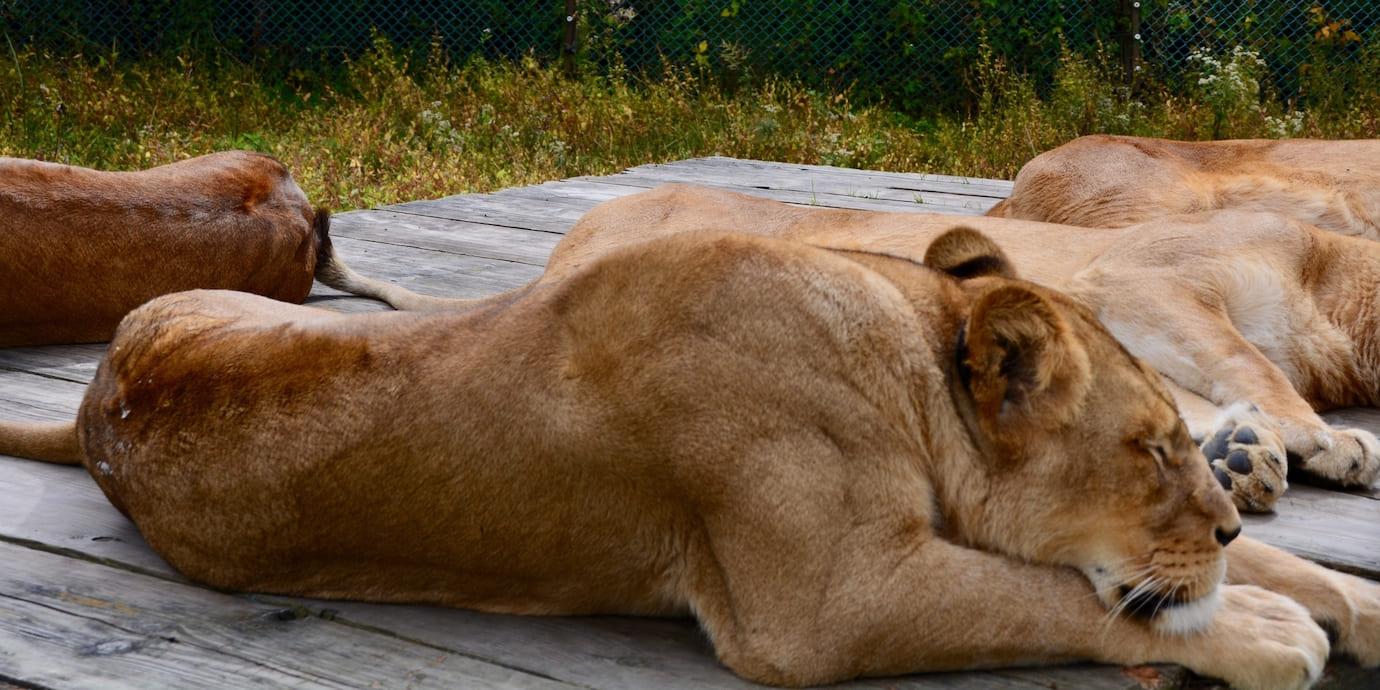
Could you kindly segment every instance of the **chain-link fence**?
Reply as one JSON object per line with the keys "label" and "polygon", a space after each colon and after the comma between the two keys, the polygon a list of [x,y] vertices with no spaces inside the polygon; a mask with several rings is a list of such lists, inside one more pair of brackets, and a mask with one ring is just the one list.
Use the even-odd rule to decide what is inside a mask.
{"label": "chain-link fence", "polygon": [[309,66],[358,54],[379,34],[403,50],[424,51],[439,43],[454,61],[477,55],[502,59],[525,55],[598,69],[658,70],[667,65],[698,65],[717,71],[728,80],[784,73],[821,86],[847,86],[864,95],[880,95],[903,107],[922,107],[963,84],[984,45],[1008,65],[1048,84],[1065,49],[1077,54],[1138,55],[1161,75],[1179,72],[1194,48],[1223,53],[1238,45],[1253,49],[1266,61],[1278,89],[1290,94],[1302,70],[1356,61],[1380,33],[1380,2],[1369,0],[803,0],[472,0],[465,2],[375,0],[330,3],[297,0],[0,0],[0,18],[6,39],[62,51],[116,50],[126,55],[211,48],[286,65]]}

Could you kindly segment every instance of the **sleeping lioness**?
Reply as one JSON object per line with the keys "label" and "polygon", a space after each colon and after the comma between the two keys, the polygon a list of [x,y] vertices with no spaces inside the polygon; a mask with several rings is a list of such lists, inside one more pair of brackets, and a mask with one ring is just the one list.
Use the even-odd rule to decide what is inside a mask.
{"label": "sleeping lioness", "polygon": [[158,295],[195,288],[237,289],[291,302],[300,302],[307,296],[318,268],[333,276],[337,268],[317,261],[317,250],[329,227],[329,213],[313,208],[286,168],[268,155],[228,150],[136,172],[113,172],[14,158],[0,158],[0,346],[107,341],[121,318],[132,309]]}
{"label": "sleeping lioness", "polygon": [[[1327,232],[1276,215],[1225,211],[1156,221],[1122,229],[1103,230],[985,217],[963,219],[1002,245],[1022,275],[1066,293],[1088,307],[1130,351],[1164,374],[1193,435],[1202,441],[1220,481],[1229,488],[1239,509],[1268,510],[1286,488],[1286,457],[1304,472],[1347,485],[1370,486],[1380,473],[1380,442],[1366,430],[1330,428],[1316,411],[1347,406],[1380,406],[1380,314],[1371,307],[1380,289],[1380,244]],[[661,236],[707,227],[790,239],[827,247],[889,253],[918,260],[932,239],[956,223],[950,215],[866,212],[795,207],[757,197],[687,185],[668,185],[603,203],[581,218],[553,252],[539,284],[560,279],[614,248]],[[465,308],[513,299],[509,293],[477,301],[408,296],[401,288],[360,277],[340,264],[331,279],[357,293],[383,296],[402,308]]]}
{"label": "sleeping lioness", "polygon": [[1127,136],[1088,135],[1036,156],[1017,173],[1012,194],[987,212],[994,216],[1094,227],[1121,227],[1168,215],[1223,209],[1266,211],[1288,216],[1338,233],[1380,240],[1380,140],[1238,140],[1190,142]]}
{"label": "sleeping lioness", "polygon": [[1239,518],[1182,423],[1159,377],[1128,354],[1085,308],[1053,291],[1015,279],[990,240],[960,229],[932,244],[926,260],[963,280],[906,259],[736,234],[689,232],[615,248],[527,289],[467,311],[341,315],[234,292],[197,291],[156,298],[124,320],[73,422],[50,425],[0,423],[0,453],[79,461],[161,555],[191,578],[222,589],[459,606],[509,613],[697,616],[723,663],[748,679],[785,686],[824,683],[859,676],[1089,659],[1119,663],[1176,662],[1244,688],[1301,688],[1316,680],[1330,647],[1319,621],[1336,631],[1336,648],[1368,664],[1380,664],[1380,590],[1240,537]]}

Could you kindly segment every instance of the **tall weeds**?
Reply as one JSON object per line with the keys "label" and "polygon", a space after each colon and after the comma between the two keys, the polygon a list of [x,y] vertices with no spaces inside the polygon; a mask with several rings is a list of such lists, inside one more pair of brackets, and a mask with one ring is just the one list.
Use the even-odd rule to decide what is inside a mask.
{"label": "tall weeds", "polygon": [[[1176,92],[1148,80],[1133,91],[1122,84],[1119,69],[1106,55],[1064,55],[1053,84],[1041,88],[984,49],[974,65],[970,113],[912,117],[853,100],[847,92],[817,92],[789,79],[761,78],[726,86],[720,78],[693,65],[652,76],[632,76],[616,66],[571,79],[538,61],[450,63],[439,50],[416,60],[380,41],[336,75],[268,76],[255,67],[217,56],[131,61],[112,55],[59,57],[8,44],[0,66],[0,153],[110,169],[142,168],[220,149],[245,148],[271,153],[287,163],[313,200],[342,210],[610,172],[635,165],[709,155],[1009,179],[1029,157],[1084,133],[1105,132],[1186,138],[1278,136],[1376,137],[1377,80],[1312,74],[1304,89],[1316,104],[1305,110],[1280,100],[1251,75],[1254,54],[1204,55],[1183,81],[1198,86]],[[1370,56],[1357,68],[1380,75],[1380,58]]]}

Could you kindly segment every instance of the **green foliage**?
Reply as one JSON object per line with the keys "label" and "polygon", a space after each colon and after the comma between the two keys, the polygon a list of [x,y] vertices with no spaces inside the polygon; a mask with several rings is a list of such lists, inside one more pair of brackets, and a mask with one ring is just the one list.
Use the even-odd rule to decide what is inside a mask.
{"label": "green foliage", "polygon": [[572,79],[540,58],[450,60],[443,41],[435,38],[422,58],[376,35],[369,50],[348,60],[328,79],[299,79],[226,55],[124,59],[114,50],[60,55],[6,41],[0,49],[0,154],[50,160],[108,169],[144,168],[218,150],[241,147],[270,153],[285,162],[314,201],[342,210],[617,171],[631,166],[707,155],[1009,179],[1030,157],[1085,133],[1110,132],[1189,139],[1229,136],[1378,137],[1380,54],[1367,51],[1353,71],[1316,72],[1306,84],[1307,109],[1260,84],[1257,59],[1247,50],[1205,53],[1189,77],[1197,87],[1176,89],[1149,80],[1133,92],[1124,87],[1116,61],[1099,48],[1089,53],[1061,46],[1048,87],[981,41],[969,65],[971,104],[966,110],[934,111],[921,117],[857,98],[851,91],[756,72],[735,86],[691,63],[636,77],[631,70],[591,70]]}
{"label": "green foliage", "polygon": [[[981,98],[980,50],[1000,56],[1005,70],[1028,77],[1043,99],[1051,96],[1068,52],[1098,65],[1119,66],[1106,58],[1126,29],[1120,0],[854,0],[579,0],[575,14],[578,37],[575,56],[581,75],[654,80],[670,70],[691,69],[726,92],[758,87],[771,78],[788,78],[819,92],[848,92],[852,101],[884,104],[916,118],[960,110],[973,116]],[[343,65],[364,58],[382,37],[415,69],[424,69],[435,51],[461,65],[475,57],[494,62],[533,57],[545,64],[562,62],[566,4],[560,0],[387,1],[243,0],[9,0],[0,3],[0,32],[12,41],[60,55],[101,55],[125,61],[182,56],[201,64],[248,63],[284,94],[342,89]],[[1313,78],[1339,65],[1356,64],[1380,28],[1380,3],[1357,0],[1143,0],[1145,57],[1158,71],[1152,81],[1172,89],[1193,89],[1201,67],[1191,56],[1194,50],[1223,55],[1238,45],[1265,61],[1269,68],[1258,79],[1263,90],[1291,100],[1320,97],[1334,80]]]}
{"label": "green foliage", "polygon": [[[1226,54],[1238,46],[1255,54],[1268,66],[1260,76],[1262,88],[1276,91],[1286,98],[1296,98],[1309,71],[1321,65],[1336,66],[1350,64],[1362,50],[1366,42],[1363,34],[1380,29],[1380,6],[1372,2],[1284,2],[1276,0],[1145,0],[1143,14],[1155,18],[1155,39],[1147,43],[1146,57],[1160,68],[1160,78],[1173,87],[1191,86],[1188,78],[1197,78],[1194,51],[1206,51],[1211,54]],[[1346,7],[1349,15],[1334,14],[1324,7]]]}
{"label": "green foliage", "polygon": [[252,64],[278,78],[332,71],[344,60],[357,58],[373,48],[375,36],[384,36],[399,51],[423,57],[435,46],[463,58],[514,59],[537,48],[547,58],[558,54],[564,6],[558,1],[471,0],[459,4],[435,0],[383,3],[354,0],[333,3],[314,0],[258,0],[254,2],[213,0],[13,0],[0,4],[0,29],[15,42],[36,46],[60,54],[111,52],[129,58],[195,56],[198,60],[218,56]]}
{"label": "green foliage", "polygon": [[[788,75],[815,89],[848,90],[857,98],[879,101],[912,113],[971,104],[972,92],[962,88],[974,79],[971,66],[980,37],[1015,68],[1047,84],[1057,67],[1061,42],[1076,36],[1078,50],[1108,39],[1115,29],[1115,13],[1107,10],[1108,0],[1093,3],[1065,0],[825,0],[785,3],[762,0],[695,0],[627,3],[620,0],[597,0],[584,4],[582,60],[602,65],[614,60],[634,72],[658,73],[672,66],[694,65],[722,79],[730,88],[769,75]],[[1079,28],[1075,33],[1063,31],[1071,25]]]}
{"label": "green foliage", "polygon": [[1239,123],[1246,119],[1255,117],[1260,111],[1261,81],[1267,64],[1253,51],[1235,45],[1229,54],[1218,56],[1197,49],[1188,57],[1197,75],[1197,80],[1192,85],[1198,97],[1213,113],[1212,129],[1213,138],[1221,138],[1227,125]]}

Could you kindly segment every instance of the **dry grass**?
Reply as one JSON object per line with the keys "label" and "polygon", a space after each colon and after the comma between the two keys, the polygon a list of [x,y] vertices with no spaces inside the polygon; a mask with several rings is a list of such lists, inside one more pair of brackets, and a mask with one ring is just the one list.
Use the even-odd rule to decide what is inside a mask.
{"label": "dry grass", "polygon": [[648,79],[619,74],[563,78],[556,68],[535,62],[450,64],[437,56],[417,64],[382,42],[329,80],[307,75],[272,77],[226,58],[124,61],[111,56],[53,56],[19,48],[0,60],[0,154],[45,159],[107,169],[137,169],[230,147],[267,152],[286,162],[314,201],[342,210],[534,183],[573,176],[607,174],[634,165],[708,155],[1009,179],[1030,156],[1085,133],[1114,132],[1181,138],[1273,136],[1376,137],[1377,93],[1348,87],[1345,99],[1316,84],[1327,106],[1306,112],[1259,92],[1232,80],[1225,89],[1176,92],[1149,84],[1129,94],[1103,60],[1068,56],[1053,88],[1044,93],[986,53],[975,70],[974,113],[916,119],[852,101],[847,93],[820,93],[785,79],[770,79],[729,92],[692,67]]}

